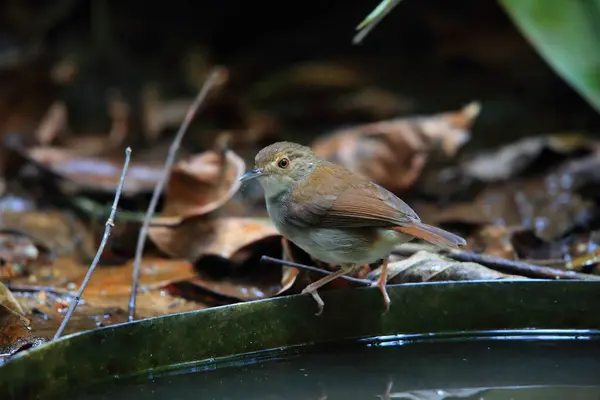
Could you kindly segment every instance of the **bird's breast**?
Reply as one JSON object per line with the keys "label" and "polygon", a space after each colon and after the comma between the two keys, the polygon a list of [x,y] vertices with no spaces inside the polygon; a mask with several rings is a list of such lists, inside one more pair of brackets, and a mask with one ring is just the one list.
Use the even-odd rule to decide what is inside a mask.
{"label": "bird's breast", "polygon": [[281,193],[276,196],[272,196],[266,199],[267,209],[270,218],[276,228],[282,235],[309,254],[318,260],[336,265],[343,264],[370,264],[388,256],[396,245],[409,241],[413,238],[390,229],[377,227],[349,228],[321,227],[317,226],[301,227],[293,225],[286,221],[289,194]]}
{"label": "bird's breast", "polygon": [[351,229],[323,228],[308,228],[295,231],[289,237],[283,232],[281,233],[291,241],[315,258],[321,261],[337,265],[342,264],[370,264],[387,257],[396,245],[411,240],[405,235],[388,229],[374,228],[355,228]]}

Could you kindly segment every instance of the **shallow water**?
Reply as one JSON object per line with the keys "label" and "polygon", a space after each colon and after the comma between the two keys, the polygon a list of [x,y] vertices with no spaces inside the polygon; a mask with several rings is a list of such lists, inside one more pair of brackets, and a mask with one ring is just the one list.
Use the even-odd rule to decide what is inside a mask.
{"label": "shallow water", "polygon": [[85,394],[68,398],[96,400],[103,399],[170,399],[177,400],[192,399],[247,400],[312,399],[316,400],[353,399],[410,399],[414,400],[475,399],[491,400],[508,399],[520,400],[529,399],[600,399],[600,337],[580,333],[575,336],[548,334],[544,336],[490,336],[476,339],[463,337],[410,340],[377,340],[325,345],[260,353],[240,359],[232,359],[216,364],[205,363],[138,378],[122,379],[97,387]]}

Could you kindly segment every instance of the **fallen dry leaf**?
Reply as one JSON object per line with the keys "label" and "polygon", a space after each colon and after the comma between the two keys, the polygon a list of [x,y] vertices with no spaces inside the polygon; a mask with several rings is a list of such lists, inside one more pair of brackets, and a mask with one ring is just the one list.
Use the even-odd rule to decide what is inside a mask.
{"label": "fallen dry leaf", "polygon": [[518,256],[530,263],[537,263],[565,269],[572,269],[585,272],[598,274],[600,270],[598,266],[600,263],[600,231],[584,232],[579,232],[551,242],[545,241],[536,236],[531,230],[521,230],[513,233],[511,242]]}
{"label": "fallen dry leaf", "polygon": [[60,101],[55,101],[48,109],[46,114],[41,121],[35,133],[36,138],[38,143],[43,146],[49,145],[53,141],[63,132],[68,128],[68,121],[67,108],[64,102]]}
{"label": "fallen dry leaf", "polygon": [[[63,257],[56,260],[53,265],[40,267],[31,272],[30,277],[17,279],[10,283],[17,285],[22,284],[28,285],[32,284],[56,289],[60,291],[71,290],[80,285],[88,269],[88,265],[82,265],[73,257]],[[185,260],[174,260],[155,257],[144,257],[141,262],[139,282],[140,290],[145,291],[157,289],[174,282],[192,279],[196,276],[193,265]],[[127,295],[130,293],[133,268],[133,259],[125,264],[116,266],[102,266],[95,270],[83,294],[84,300],[89,301],[93,298],[107,296]]]}
{"label": "fallen dry leaf", "polygon": [[[64,257],[56,261],[52,267],[41,267],[33,270],[30,276],[14,279],[10,284],[22,291],[15,292],[27,315],[36,334],[52,336],[58,327],[73,293],[80,284],[87,271],[87,265],[82,265],[72,257]],[[89,282],[87,287],[67,329],[67,333],[80,331],[127,321],[127,310],[130,292],[133,267],[131,259],[127,264],[116,266],[103,266],[96,269]],[[170,293],[166,288],[172,283],[192,280],[198,276],[192,264],[185,260],[172,260],[155,257],[144,257],[141,264],[136,313],[140,318],[144,318],[204,308],[211,304],[198,299],[183,299]]]}
{"label": "fallen dry leaf", "polygon": [[[156,142],[162,132],[168,128],[176,129],[181,125],[195,98],[178,98],[170,99],[162,97],[159,83],[155,82],[151,82],[144,85],[141,96],[141,117],[143,128],[143,135],[151,142]],[[230,73],[228,69],[224,67],[219,67],[219,74],[212,90],[208,95],[203,107],[203,113],[205,118],[211,114],[210,109],[223,98],[223,92],[227,92],[227,82],[229,81]],[[204,75],[205,70],[201,71],[195,69],[194,73]],[[203,77],[202,81],[203,85],[205,81]]]}
{"label": "fallen dry leaf", "polygon": [[200,216],[185,219],[179,224],[166,226],[152,225],[149,230],[149,236],[159,249],[170,256],[183,258],[194,261],[205,255],[215,255],[228,260],[238,260],[247,258],[247,253],[251,251],[251,246],[266,239],[281,236],[270,222],[257,219],[241,218],[213,218]]}
{"label": "fallen dry leaf", "polygon": [[[246,246],[246,251],[242,251],[232,256],[228,262],[210,257],[201,258],[196,265],[199,277],[189,282],[216,294],[244,301],[263,299],[278,295],[287,290],[293,285],[299,272],[296,268],[274,266],[266,263],[260,263],[258,257],[272,252],[277,255],[278,250],[284,249],[288,241],[282,237],[273,236],[271,241],[262,240],[264,247],[257,242],[252,246]],[[277,249],[276,245],[278,238],[282,245],[281,249]]]}
{"label": "fallen dry leaf", "polygon": [[584,135],[576,133],[562,133],[524,138],[492,152],[481,153],[463,162],[458,168],[461,175],[487,182],[495,182],[518,176],[522,177],[529,169],[539,173],[538,165],[552,168],[559,162],[564,161],[570,157],[582,156],[598,149],[599,144]]}
{"label": "fallen dry leaf", "polygon": [[175,225],[187,218],[203,215],[215,210],[227,202],[237,191],[240,185],[239,178],[245,171],[245,162],[230,149],[223,152],[209,151],[186,159],[179,162],[173,167],[165,194],[164,205],[161,216],[153,219],[153,223]]}
{"label": "fallen dry leaf", "polygon": [[193,101],[193,98],[189,98],[170,100],[166,101],[161,98],[158,86],[155,84],[148,84],[143,88],[142,95],[142,109],[143,107],[142,117],[145,136],[152,141],[156,141],[163,130],[167,127],[175,127],[180,125]]}
{"label": "fallen dry leaf", "polygon": [[[191,283],[216,294],[243,301],[257,300],[271,297],[276,295],[282,290],[281,282],[282,272],[280,268],[264,265],[254,265],[243,268],[234,268],[227,271],[226,273],[222,270],[216,273],[208,273],[202,262],[200,262],[198,275],[195,279],[188,281]],[[208,259],[206,263],[212,262]]]}
{"label": "fallen dry leaf", "polygon": [[[73,315],[66,329],[65,334],[94,329],[98,327],[127,322],[127,309],[129,297],[129,292],[123,292],[119,289],[120,294],[108,295],[86,295],[75,310]],[[52,337],[55,333],[63,318],[71,297],[67,295],[61,295],[62,290],[57,290],[58,294],[51,291],[40,290],[33,292],[15,292],[15,296],[18,298],[31,322],[31,328],[37,335]],[[136,304],[136,315],[140,318],[146,318],[206,308],[212,304],[197,300],[185,299],[176,294],[172,295],[166,288],[138,292]]]}
{"label": "fallen dry leaf", "polygon": [[468,130],[479,113],[480,107],[478,103],[472,103],[458,111],[434,115],[403,118],[356,126],[333,133],[316,140],[312,146],[318,156],[340,164],[355,172],[363,175],[394,192],[400,192],[410,188],[420,175],[432,151],[440,147],[447,156],[453,156],[469,138]]}
{"label": "fallen dry leaf", "polygon": [[281,287],[276,294],[277,295],[284,293],[290,289],[294,284],[297,278],[300,273],[300,269],[293,267],[282,267]]}
{"label": "fallen dry leaf", "polygon": [[68,118],[66,105],[62,101],[57,101],[52,104],[35,132],[35,136],[39,145],[46,147],[53,143],[63,149],[67,149],[80,157],[89,156],[99,156],[112,153],[121,147],[128,133],[130,116],[130,108],[117,91],[112,90],[107,93],[108,111],[111,122],[110,131],[106,134],[79,135],[67,137],[68,129]]}
{"label": "fallen dry leaf", "polygon": [[38,248],[28,236],[14,232],[0,232],[0,279],[8,279],[25,273],[29,263],[37,259],[39,255]]}
{"label": "fallen dry leaf", "polygon": [[20,314],[24,314],[22,307],[10,291],[5,285],[0,282],[0,305],[10,310],[15,313]]}
{"label": "fallen dry leaf", "polygon": [[467,239],[467,244],[464,249],[466,251],[474,251],[478,253],[482,253],[508,259],[516,259],[516,252],[512,244],[513,234],[515,229],[504,226],[497,226],[492,225],[482,227]]}
{"label": "fallen dry leaf", "polygon": [[[79,221],[65,214],[55,211],[27,211],[23,212],[8,212],[0,213],[0,222],[3,231],[12,231],[20,233],[30,239],[33,244],[41,246],[49,251],[52,255],[61,256],[67,255],[72,253],[76,250],[78,246],[87,247],[93,245],[93,240],[88,232]],[[25,249],[31,257],[33,254],[33,250],[29,247]]]}
{"label": "fallen dry leaf", "polygon": [[416,210],[423,219],[432,224],[449,223],[464,223],[478,225],[486,225],[491,224],[512,227],[520,227],[533,230],[537,236],[544,240],[551,241],[560,237],[578,226],[585,226],[596,214],[594,203],[573,192],[572,194],[571,180],[561,180],[559,176],[550,175],[542,179],[532,179],[524,181],[515,181],[490,185],[476,196],[472,202],[464,202],[438,208],[430,205],[420,204],[415,205]]}
{"label": "fallen dry leaf", "polygon": [[[286,266],[282,266],[281,288],[278,292],[277,295],[284,293],[292,287],[300,273],[299,269],[295,267]],[[295,262],[291,242],[286,238],[282,236],[281,241],[283,251],[282,258],[284,261],[288,261]]]}
{"label": "fallen dry leaf", "polygon": [[0,347],[4,347],[12,345],[18,341],[30,336],[32,331],[29,329],[30,322],[25,316],[22,308],[9,290],[0,281]]}
{"label": "fallen dry leaf", "polygon": [[595,142],[584,135],[576,133],[562,133],[526,138],[502,147],[494,151],[482,152],[467,157],[456,166],[451,166],[441,169],[427,169],[420,180],[418,190],[432,197],[447,199],[468,196],[475,190],[480,190],[482,185],[505,182],[514,179],[520,180],[538,177],[543,174],[553,173],[565,182],[571,182],[574,190],[581,185],[600,180],[596,175],[600,158],[600,142]]}
{"label": "fallen dry leaf", "polygon": [[[403,260],[392,262],[388,265],[388,283],[428,282],[476,280],[519,279],[529,279],[520,276],[504,274],[488,268],[482,265],[471,262],[460,262],[444,258],[436,254],[425,251],[420,251],[409,257]],[[382,268],[378,268],[368,275],[370,279],[375,280],[379,277]]]}
{"label": "fallen dry leaf", "polygon": [[[113,158],[96,157],[81,155],[76,150],[54,147],[34,147],[24,151],[23,156],[44,171],[48,171],[54,176],[65,180],[73,185],[69,190],[85,189],[95,191],[101,191],[113,194],[118,185],[123,165],[123,158],[122,153]],[[141,164],[134,159],[131,163],[123,189],[123,195],[130,195],[151,192],[160,178],[162,169],[161,164]]]}
{"label": "fallen dry leaf", "polygon": [[[194,279],[197,275],[192,264],[186,260],[174,260],[152,257],[143,258],[140,266],[139,291],[148,291],[160,288],[174,282],[183,281]],[[131,281],[133,269],[133,259],[126,264],[121,266],[97,268],[84,291],[83,296],[87,301],[92,302],[94,297],[101,296],[106,296],[129,295],[131,288]],[[80,275],[78,278],[72,280],[78,287],[83,279],[83,275],[86,271],[85,268],[77,267]]]}

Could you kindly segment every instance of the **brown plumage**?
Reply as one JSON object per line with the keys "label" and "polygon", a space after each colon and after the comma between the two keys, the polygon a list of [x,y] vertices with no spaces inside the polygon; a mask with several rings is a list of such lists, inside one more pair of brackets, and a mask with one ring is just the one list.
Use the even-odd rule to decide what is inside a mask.
{"label": "brown plumage", "polygon": [[245,175],[242,180],[258,177],[265,191],[268,212],[277,229],[288,239],[319,260],[341,265],[340,271],[310,285],[303,292],[312,293],[322,310],[323,303],[316,291],[319,287],[340,275],[350,271],[357,265],[384,260],[379,287],[384,297],[387,309],[389,305],[389,298],[385,290],[387,258],[394,247],[417,237],[435,245],[454,247],[465,245],[464,239],[447,231],[422,223],[419,217],[406,203],[384,188],[335,164],[317,158],[310,148],[289,142],[279,142],[262,149],[255,158],[256,168]]}

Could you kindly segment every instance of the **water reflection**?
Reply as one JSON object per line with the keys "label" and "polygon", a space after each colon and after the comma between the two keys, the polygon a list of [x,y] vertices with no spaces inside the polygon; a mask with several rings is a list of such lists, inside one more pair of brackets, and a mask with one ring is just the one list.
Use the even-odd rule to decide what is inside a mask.
{"label": "water reflection", "polygon": [[[490,333],[490,337],[465,342],[452,337],[447,340],[403,341],[403,345],[392,346],[369,343],[338,344],[275,352],[270,355],[252,355],[250,364],[237,360],[224,367],[192,373],[192,367],[169,374],[138,382],[124,381],[108,387],[100,387],[82,396],[68,398],[117,400],[124,399],[171,399],[268,400],[299,399],[322,400],[351,399],[400,399],[423,400],[464,399],[474,400],[521,399],[600,399],[600,390],[597,373],[600,368],[600,341],[582,332],[569,334],[567,339],[549,330],[545,335],[546,339],[535,339],[530,335],[521,336],[521,340],[496,340],[503,335]],[[581,337],[587,340],[572,340]],[[386,340],[387,345],[394,340]]]}

